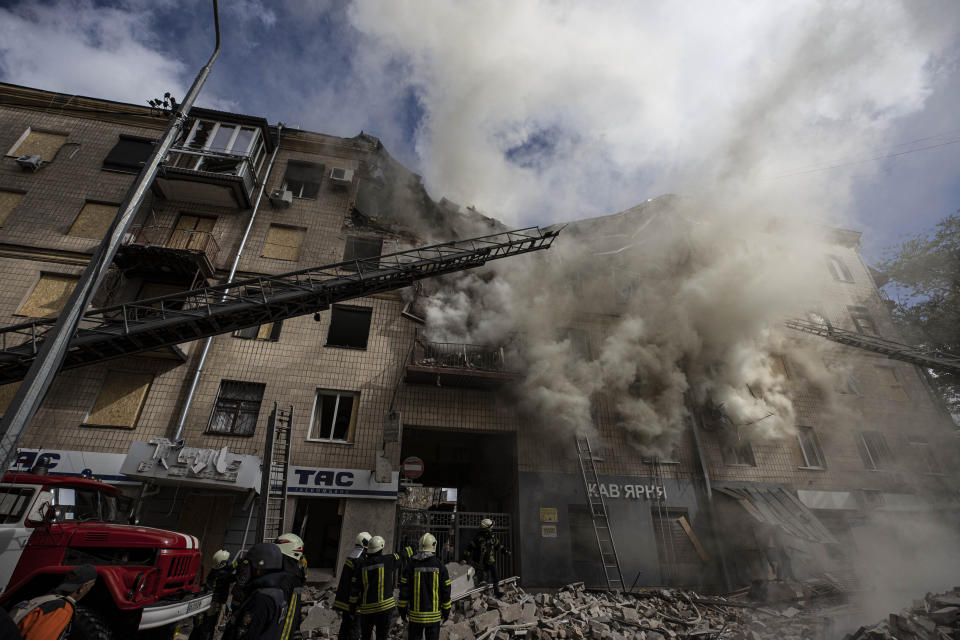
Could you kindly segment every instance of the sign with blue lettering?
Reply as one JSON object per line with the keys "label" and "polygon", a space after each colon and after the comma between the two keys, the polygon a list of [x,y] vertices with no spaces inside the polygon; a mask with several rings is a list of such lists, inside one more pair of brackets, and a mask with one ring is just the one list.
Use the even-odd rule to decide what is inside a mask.
{"label": "sign with blue lettering", "polygon": [[288,473],[287,490],[289,494],[305,496],[315,495],[319,497],[323,496],[383,499],[396,499],[398,494],[399,474],[395,471],[391,473],[391,483],[379,483],[375,481],[374,472],[369,470],[323,468],[292,466]]}
{"label": "sign with blue lettering", "polygon": [[135,481],[119,472],[125,457],[123,454],[64,450],[34,449],[22,448],[17,450],[17,456],[9,467],[9,471],[27,473],[39,464],[45,467],[50,475],[58,475],[91,478],[114,484],[121,483],[131,483]]}

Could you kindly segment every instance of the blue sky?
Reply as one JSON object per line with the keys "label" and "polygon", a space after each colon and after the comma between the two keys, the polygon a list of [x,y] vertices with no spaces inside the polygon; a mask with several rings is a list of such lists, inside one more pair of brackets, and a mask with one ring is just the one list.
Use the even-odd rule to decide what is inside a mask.
{"label": "blue sky", "polygon": [[[223,48],[200,104],[264,116],[270,121],[348,137],[362,130],[380,137],[395,156],[423,176],[432,195],[472,205],[511,223],[542,223],[610,213],[664,193],[709,193],[724,202],[863,230],[869,259],[904,235],[922,231],[960,207],[960,128],[955,113],[960,100],[960,14],[952,1],[877,1],[858,5],[815,0],[688,2],[444,1],[221,0]],[[29,86],[140,103],[169,89],[180,97],[211,50],[211,9],[203,0],[26,0],[0,1],[0,80]]]}

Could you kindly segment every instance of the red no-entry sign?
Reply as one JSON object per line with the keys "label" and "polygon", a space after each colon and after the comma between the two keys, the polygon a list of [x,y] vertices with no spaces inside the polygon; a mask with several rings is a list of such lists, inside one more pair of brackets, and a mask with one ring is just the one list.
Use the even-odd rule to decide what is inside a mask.
{"label": "red no-entry sign", "polygon": [[423,460],[415,456],[411,456],[403,460],[401,467],[401,471],[404,476],[409,479],[414,480],[422,476],[424,469],[424,464]]}

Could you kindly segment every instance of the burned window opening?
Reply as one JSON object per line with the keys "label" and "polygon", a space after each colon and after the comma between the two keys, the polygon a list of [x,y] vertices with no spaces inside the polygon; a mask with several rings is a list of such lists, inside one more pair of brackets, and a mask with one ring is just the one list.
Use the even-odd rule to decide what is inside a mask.
{"label": "burned window opening", "polygon": [[291,192],[294,198],[303,199],[316,199],[323,179],[324,165],[306,162],[290,161],[287,166],[284,178],[283,189]]}
{"label": "burned window opening", "polygon": [[372,308],[338,305],[334,305],[331,311],[330,324],[327,337],[326,346],[360,349],[367,349],[372,313]]}
{"label": "burned window opening", "polygon": [[265,388],[265,384],[239,381],[223,380],[221,385],[211,418],[206,433],[229,435],[252,436],[254,433]]}

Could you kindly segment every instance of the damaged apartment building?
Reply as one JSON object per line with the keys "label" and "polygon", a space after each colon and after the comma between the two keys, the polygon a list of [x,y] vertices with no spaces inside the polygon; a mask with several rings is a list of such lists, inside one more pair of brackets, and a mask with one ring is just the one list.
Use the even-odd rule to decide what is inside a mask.
{"label": "damaged apartment building", "polygon": [[[803,580],[829,568],[835,582],[852,579],[850,552],[867,523],[951,512],[958,506],[952,421],[929,391],[921,367],[861,349],[831,344],[833,357],[843,359],[843,383],[827,389],[809,382],[788,355],[771,354],[776,373],[793,388],[796,430],[788,439],[743,439],[722,406],[687,393],[685,422],[668,455],[640,455],[606,391],[595,394],[588,452],[570,431],[534,425],[516,399],[524,372],[507,344],[476,345],[435,339],[423,299],[436,284],[365,295],[317,312],[216,335],[207,354],[200,339],[61,371],[26,434],[14,469],[29,470],[41,462],[52,473],[87,474],[116,484],[136,500],[139,522],[197,535],[206,560],[220,547],[235,551],[256,541],[267,527],[259,492],[279,491],[284,521],[271,526],[300,533],[315,579],[334,575],[358,530],[369,530],[398,546],[432,530],[453,559],[487,516],[511,550],[502,573],[520,576],[524,585],[551,586],[581,580],[591,584],[678,584],[723,590],[785,575]],[[398,164],[372,135],[343,138],[272,125],[263,118],[196,108],[168,156],[93,305],[100,308],[126,304],[156,310],[167,295],[223,282],[236,260],[238,281],[344,262],[355,263],[421,245],[497,233],[507,228],[493,219],[429,197],[417,176]],[[169,118],[151,108],[0,84],[0,259],[5,277],[0,296],[0,319],[6,327],[57,315],[125,195]],[[823,229],[822,270],[829,292],[810,321],[867,336],[897,338],[874,277],[859,256],[857,232]],[[616,237],[655,218],[661,200],[616,215],[576,222],[563,230],[557,243]],[[596,358],[619,311],[585,307],[569,324],[564,338],[585,362]],[[291,454],[283,475],[261,488],[261,464],[280,433]],[[794,348],[819,353],[826,341],[813,330],[792,336]],[[598,550],[598,531],[607,525],[618,550],[613,559]],[[0,409],[7,407],[18,383],[0,386]],[[266,295],[249,282],[233,295]],[[42,156],[39,168],[16,159]],[[508,263],[546,259],[528,255]],[[833,424],[831,416],[856,416]]]}

